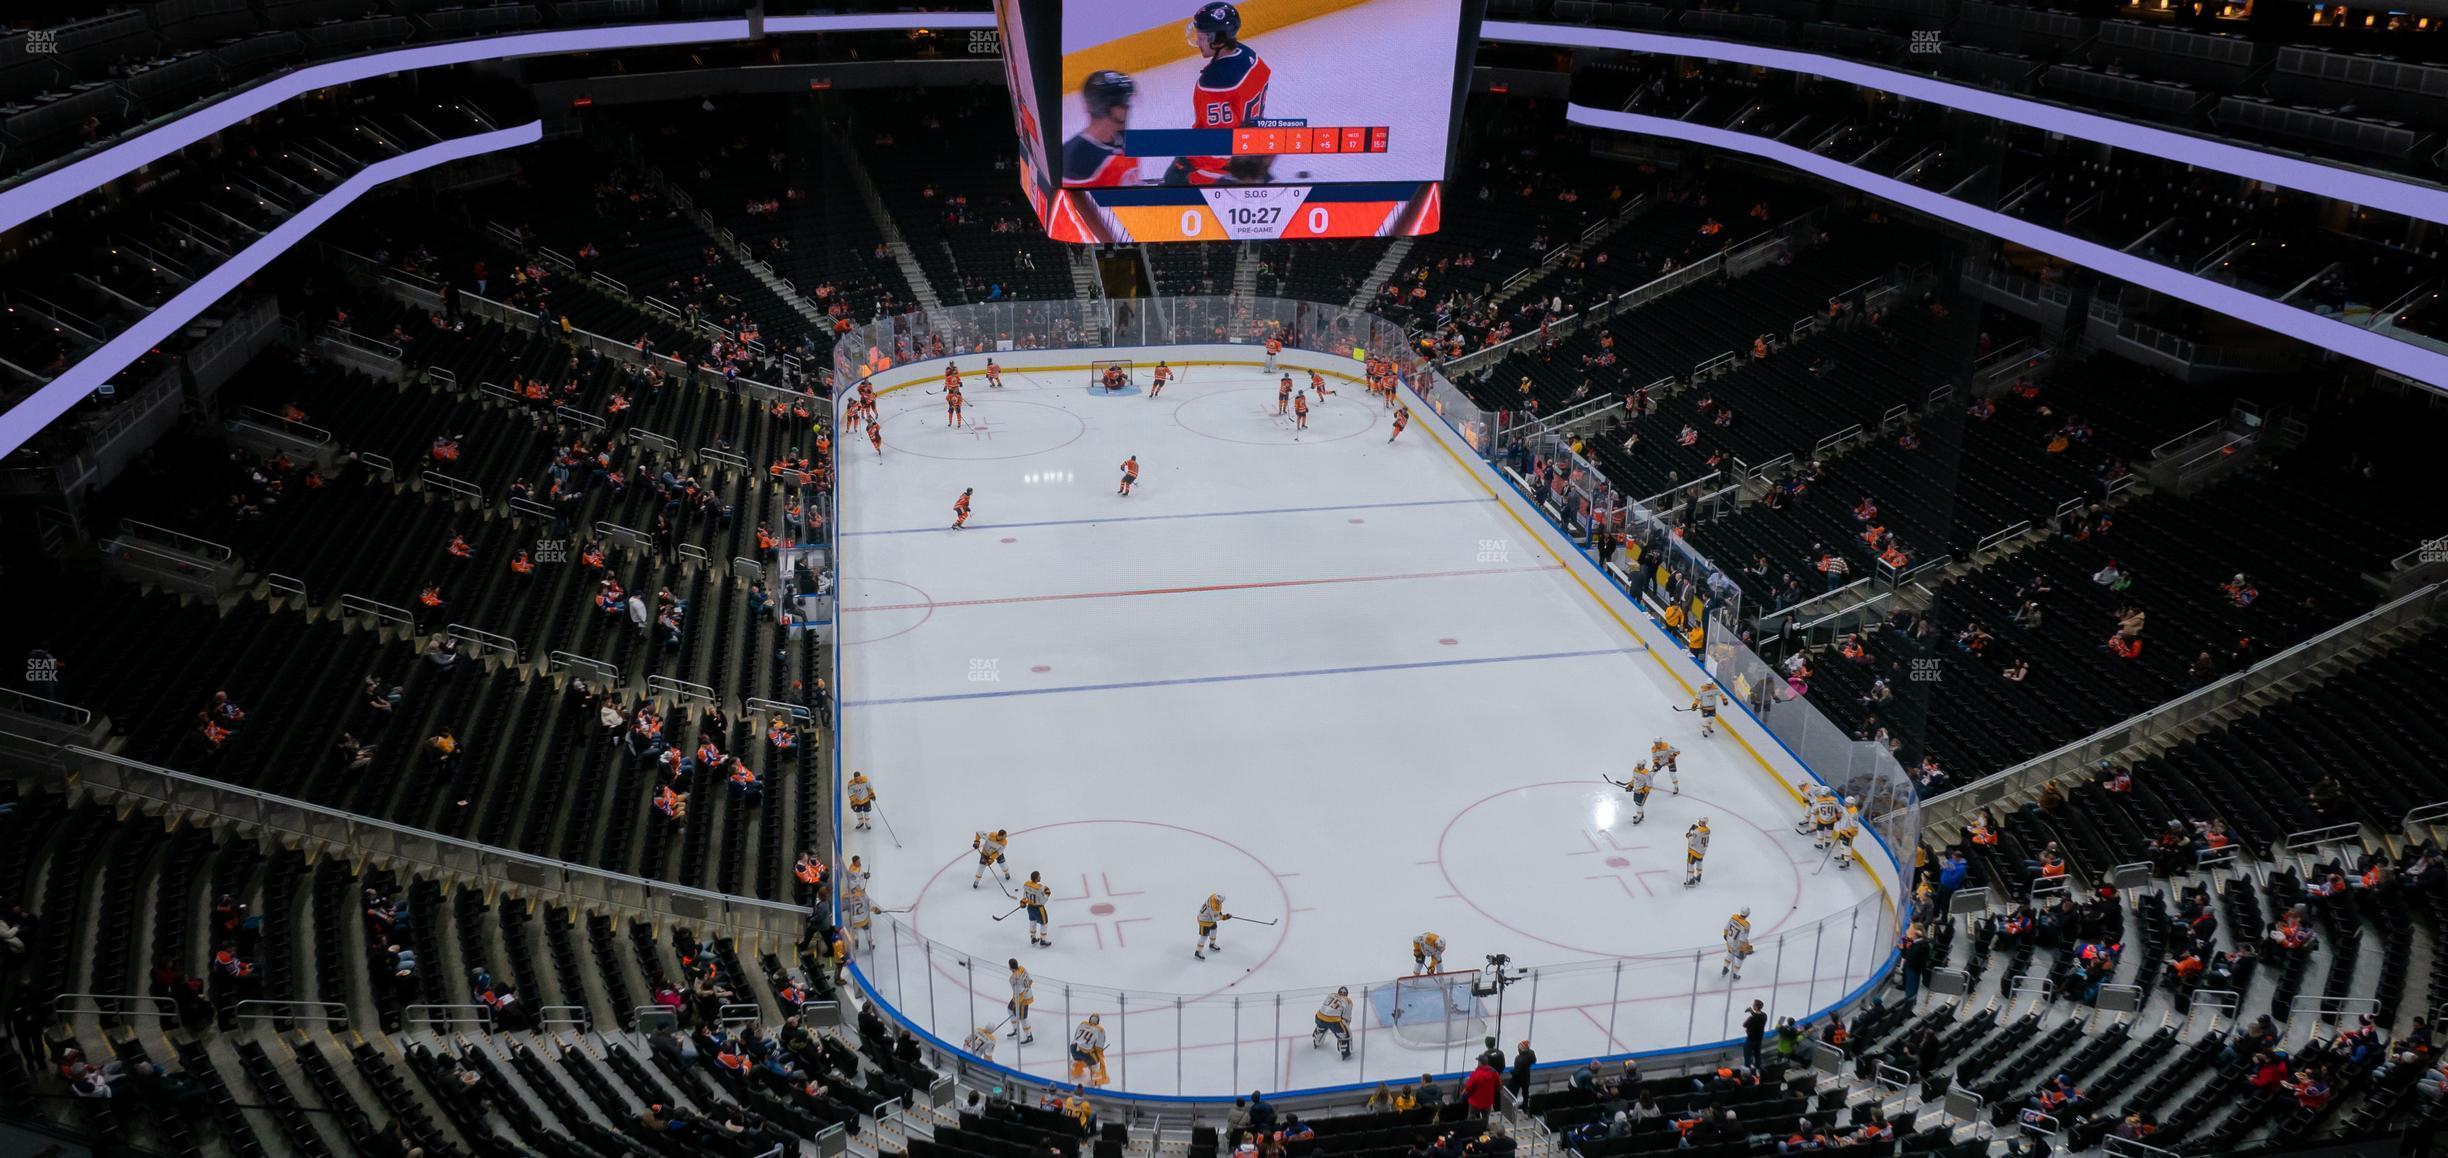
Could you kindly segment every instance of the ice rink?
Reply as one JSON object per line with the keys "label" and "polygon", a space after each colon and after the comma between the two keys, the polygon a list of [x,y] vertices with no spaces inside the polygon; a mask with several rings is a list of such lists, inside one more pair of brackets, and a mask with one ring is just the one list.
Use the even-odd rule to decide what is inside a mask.
{"label": "ice rink", "polygon": [[[1833,1004],[1870,977],[1894,940],[1879,871],[1836,867],[1791,830],[1799,805],[1765,762],[1727,734],[1704,740],[1686,704],[1700,677],[1682,657],[1649,655],[1620,596],[1566,566],[1540,526],[1414,397],[1411,428],[1389,446],[1391,414],[1359,388],[1351,361],[1288,350],[1284,365],[1334,367],[1333,389],[1297,439],[1250,347],[1097,352],[1136,360],[1137,388],[1117,396],[1087,389],[1089,351],[1005,355],[1004,390],[985,386],[981,359],[963,358],[968,425],[947,428],[937,361],[883,375],[884,454],[843,439],[838,566],[843,766],[869,774],[890,827],[845,833],[843,854],[864,857],[880,914],[858,965],[885,1001],[948,1044],[1003,1017],[1010,957],[1035,976],[1034,1044],[1002,1038],[996,1062],[1055,1077],[1076,1021],[1102,1013],[1113,1088],[1162,1095],[1331,1086],[1463,1067],[1482,1033],[1534,1041],[1547,1061],[1736,1037],[1749,1000],[1797,1017]],[[1536,972],[1468,1012],[1469,1039],[1446,1049],[1401,1044],[1389,1030],[1390,980],[1411,971],[1413,936],[1442,934],[1448,970],[1477,969],[1494,953]],[[974,833],[1008,828],[1013,889],[1034,870],[1053,888],[1053,947],[1036,949],[995,876],[975,884]],[[1638,826],[1619,780],[1659,736],[1682,749],[1679,795],[1660,784]],[[1310,1045],[1311,1013],[1335,986],[1351,987],[1360,1039],[1353,1060]],[[1720,977],[1722,925],[1747,905],[1757,951],[1738,980]],[[1227,897],[1221,952],[1193,957],[1193,915],[1211,891]],[[1700,886],[1682,886],[1685,828],[1706,816],[1714,836]],[[1187,373],[1153,400],[1146,381],[1158,356]],[[1136,454],[1143,473],[1134,495],[1116,495],[1120,462]],[[976,488],[969,527],[951,531],[953,499]]]}

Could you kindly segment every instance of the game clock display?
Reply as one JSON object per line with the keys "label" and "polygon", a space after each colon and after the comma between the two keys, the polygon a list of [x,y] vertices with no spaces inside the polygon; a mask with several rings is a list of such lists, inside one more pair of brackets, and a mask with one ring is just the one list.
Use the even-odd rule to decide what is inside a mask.
{"label": "game clock display", "polygon": [[1051,237],[1081,243],[1417,235],[1439,228],[1441,197],[1484,0],[999,0],[997,8],[1023,153],[1022,180]]}

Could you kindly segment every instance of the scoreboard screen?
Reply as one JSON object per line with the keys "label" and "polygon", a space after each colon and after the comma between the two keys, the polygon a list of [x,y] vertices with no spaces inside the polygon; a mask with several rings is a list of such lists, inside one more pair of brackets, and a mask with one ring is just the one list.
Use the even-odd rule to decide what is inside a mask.
{"label": "scoreboard screen", "polygon": [[1417,235],[1435,230],[1484,0],[997,0],[1027,193],[1052,237],[1080,243]]}

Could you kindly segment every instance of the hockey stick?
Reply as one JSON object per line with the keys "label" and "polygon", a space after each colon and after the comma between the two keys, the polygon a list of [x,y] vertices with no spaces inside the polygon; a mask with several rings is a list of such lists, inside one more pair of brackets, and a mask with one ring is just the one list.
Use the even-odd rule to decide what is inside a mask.
{"label": "hockey stick", "polygon": [[888,818],[882,812],[880,806],[875,806],[874,810],[879,820],[883,822],[896,849],[900,849],[902,845],[897,836],[897,832],[893,828]]}
{"label": "hockey stick", "polygon": [[1241,920],[1250,923],[1272,926],[1279,924],[1279,919],[1258,920],[1258,919],[1235,916],[1226,919]]}
{"label": "hockey stick", "polygon": [[1669,705],[1671,710],[1680,713],[1687,713],[1696,710],[1695,708]]}
{"label": "hockey stick", "polygon": [[995,922],[1000,922],[1021,911],[1021,909],[1027,906],[1021,905],[1005,913],[992,918]]}
{"label": "hockey stick", "polygon": [[1821,863],[1812,873],[1814,877],[1820,874],[1831,862],[1838,843],[1830,839]]}
{"label": "hockey stick", "polygon": [[1600,779],[1604,782],[1619,789],[1630,790],[1631,788],[1628,782],[1621,782],[1615,781],[1601,773]]}

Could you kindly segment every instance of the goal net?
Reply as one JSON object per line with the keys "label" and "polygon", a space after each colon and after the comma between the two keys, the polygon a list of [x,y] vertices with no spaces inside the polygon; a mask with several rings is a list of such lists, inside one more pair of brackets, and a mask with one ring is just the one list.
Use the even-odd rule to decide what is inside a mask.
{"label": "goal net", "polygon": [[1099,360],[1091,363],[1089,384],[1092,389],[1102,389],[1105,385],[1108,369],[1119,369],[1122,383],[1127,386],[1136,384],[1134,363],[1130,360]]}
{"label": "goal net", "polygon": [[1411,1047],[1438,1048],[1475,1042],[1487,1032],[1486,1011],[1471,987],[1478,973],[1466,970],[1403,977],[1377,992],[1378,1012],[1397,1042]]}

